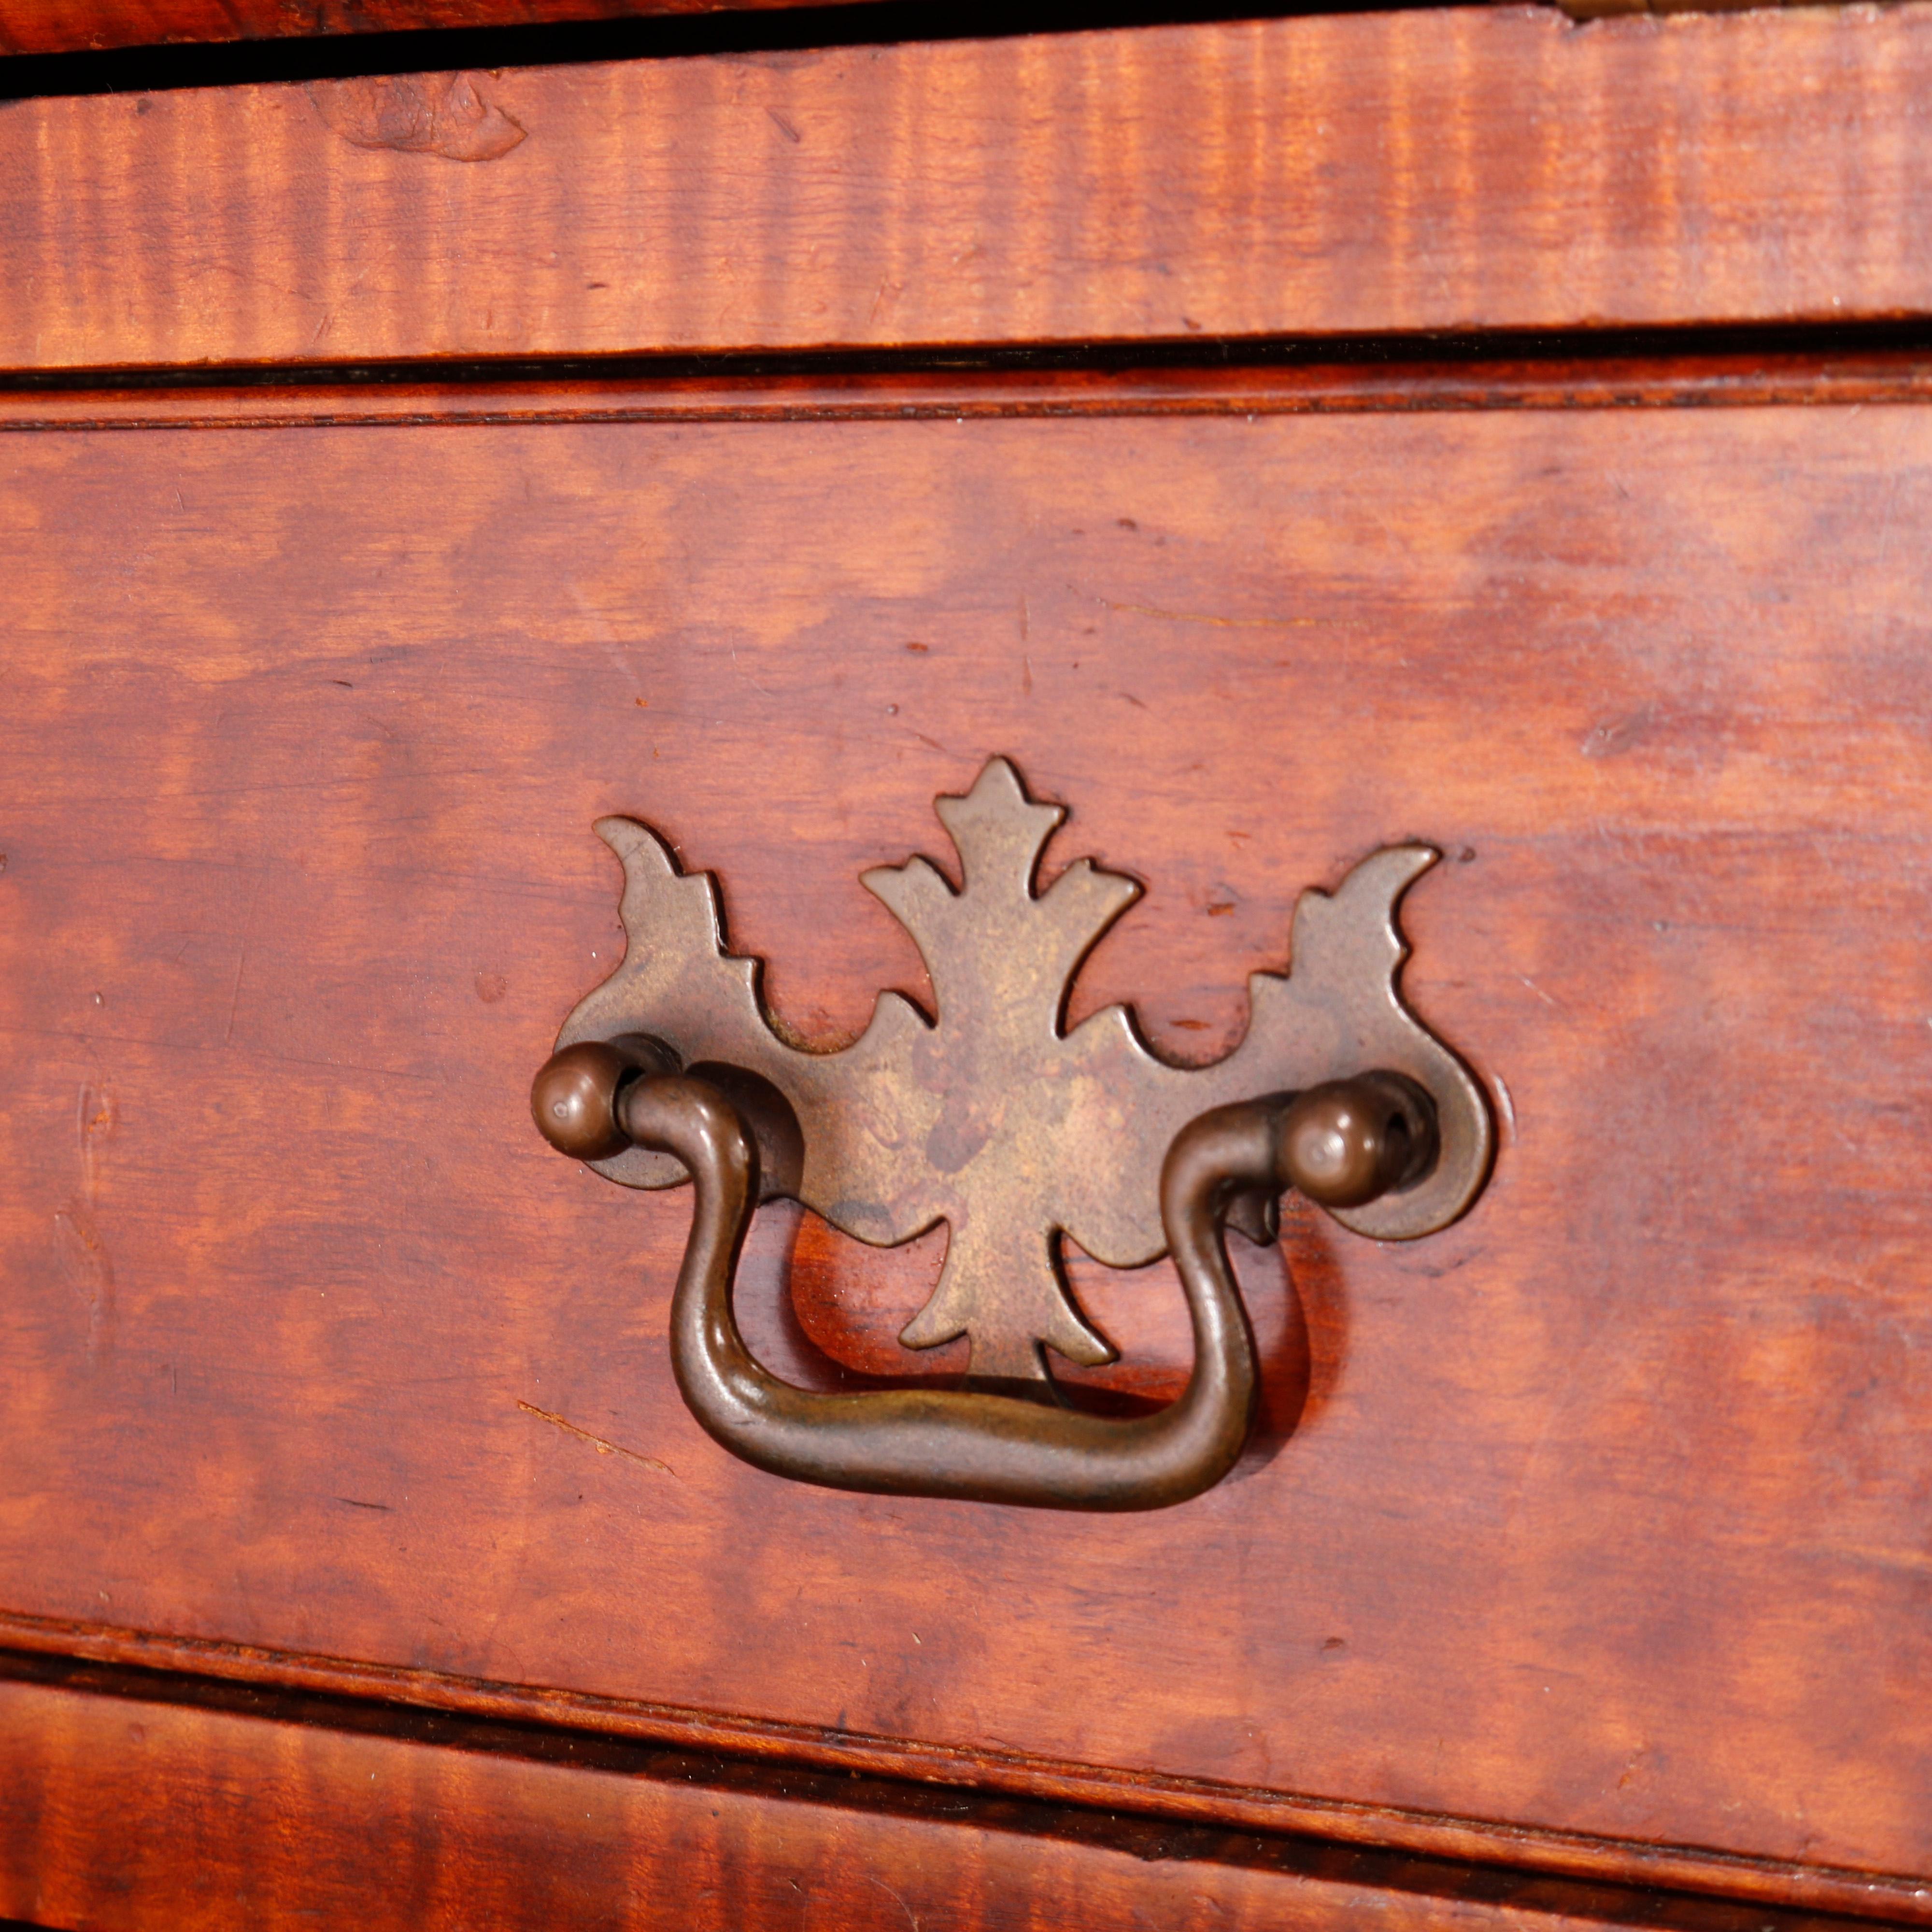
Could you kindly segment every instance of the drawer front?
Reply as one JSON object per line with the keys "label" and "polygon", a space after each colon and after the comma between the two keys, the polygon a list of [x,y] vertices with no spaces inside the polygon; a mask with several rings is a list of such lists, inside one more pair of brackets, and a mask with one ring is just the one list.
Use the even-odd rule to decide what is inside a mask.
{"label": "drawer front", "polygon": [[[986,381],[1002,412],[723,420],[385,424],[80,430],[9,439],[4,486],[0,1252],[6,1287],[0,1560],[10,1628],[121,1628],[656,1712],[707,1713],[753,1734],[1292,1808],[1284,1817],[1464,1820],[1904,1877],[1932,1870],[1929,1218],[1932,692],[1924,679],[1932,418],[1922,407],[1306,413],[1270,398],[1072,419]],[[761,1474],[715,1446],[678,1399],[665,1332],[690,1196],[614,1190],[542,1146],[526,1096],[563,1016],[622,954],[603,814],[643,818],[722,882],[734,949],[762,956],[773,1010],[804,1041],[849,1040],[883,988],[932,998],[917,952],[857,875],[916,851],[954,862],[932,807],[1000,753],[1070,813],[1047,868],[1088,854],[1148,888],[1083,969],[1072,1016],[1130,999],[1162,1052],[1201,1061],[1240,1039],[1249,972],[1282,966],[1294,901],[1382,844],[1421,839],[1445,855],[1406,902],[1408,998],[1484,1081],[1500,1131],[1494,1178],[1466,1220],[1414,1246],[1378,1245],[1292,1208],[1277,1250],[1236,1246],[1264,1362],[1261,1423],[1232,1478],[1178,1509],[1115,1518],[830,1492]],[[944,1372],[891,1340],[932,1288],[945,1238],[875,1252],[779,1204],[757,1219],[738,1296],[747,1335],[782,1372]],[[1117,1274],[1075,1258],[1075,1292],[1124,1359],[1100,1380],[1165,1395],[1186,1375],[1189,1341],[1171,1268]]]}
{"label": "drawer front", "polygon": [[[1088,33],[1022,35],[142,93],[134,92],[18,102],[0,120],[0,180],[16,199],[0,235],[0,368],[94,371],[509,358],[1222,340],[1408,332],[1892,321],[1932,308],[1932,158],[1915,136],[1932,68],[1932,7],[1904,4],[1604,22],[1582,31],[1549,8],[1412,8]],[[827,36],[864,32],[836,16],[819,15]]]}

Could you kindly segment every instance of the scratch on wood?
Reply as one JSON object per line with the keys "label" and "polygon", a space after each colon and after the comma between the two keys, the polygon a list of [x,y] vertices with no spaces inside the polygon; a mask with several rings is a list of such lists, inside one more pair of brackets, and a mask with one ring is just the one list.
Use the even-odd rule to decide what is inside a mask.
{"label": "scratch on wood", "polygon": [[902,1895],[891,1886],[875,1876],[865,1874],[868,1881],[890,1897],[904,1914],[912,1932],[921,1932],[920,1921]]}
{"label": "scratch on wood", "polygon": [[242,940],[231,997],[231,1004],[223,1042],[224,1048],[232,1046],[252,934],[255,911],[261,887],[261,874],[258,872],[251,882],[243,924]]}
{"label": "scratch on wood", "polygon": [[80,1184],[79,1193],[53,1214],[55,1240],[62,1268],[87,1309],[86,1359],[91,1368],[112,1346],[115,1326],[114,1274],[110,1256],[92,1213],[98,1196],[100,1144],[112,1132],[118,1120],[118,1105],[111,1090],[84,1082],[76,1093],[76,1126]]}
{"label": "scratch on wood", "polygon": [[668,1463],[623,1448],[582,1429],[562,1416],[519,1399],[517,1406],[522,1411],[591,1444],[600,1454],[622,1456],[661,1473],[675,1476],[676,1472]]}
{"label": "scratch on wood", "polygon": [[113,1269],[107,1250],[88,1208],[76,1199],[52,1215],[56,1246],[63,1270],[87,1307],[86,1357],[90,1366],[98,1361],[112,1345],[115,1317]]}
{"label": "scratch on wood", "polygon": [[116,1102],[112,1092],[85,1082],[79,1089],[76,1106],[76,1132],[82,1194],[85,1202],[91,1205],[95,1201],[98,1177],[98,1144],[112,1132],[118,1118]]}

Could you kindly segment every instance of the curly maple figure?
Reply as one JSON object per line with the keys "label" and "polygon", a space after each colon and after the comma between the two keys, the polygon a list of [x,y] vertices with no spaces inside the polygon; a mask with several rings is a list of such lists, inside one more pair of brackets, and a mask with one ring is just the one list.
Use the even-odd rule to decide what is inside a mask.
{"label": "curly maple figure", "polygon": [[[969,1336],[975,1377],[1022,1381],[1046,1377],[1042,1344],[1084,1365],[1109,1361],[1114,1352],[1081,1317],[1064,1286],[1058,1250],[1063,1234],[1111,1267],[1138,1267],[1165,1251],[1157,1188],[1162,1156],[1183,1125],[1210,1108],[1261,1095],[1298,1091],[1377,1066],[1408,1076],[1433,1098],[1441,1125],[1442,1156],[1420,1184],[1336,1217],[1367,1235],[1404,1239],[1440,1228],[1468,1205],[1486,1171],[1491,1138],[1487,1110],[1467,1070],[1400,1006],[1394,981],[1406,950],[1394,924],[1396,902],[1438,855],[1415,844],[1382,850],[1357,866],[1334,895],[1304,892],[1294,915],[1292,975],[1252,974],[1249,1029],[1238,1048],[1212,1066],[1182,1069],[1160,1060],[1139,1036],[1130,1009],[1111,1005],[1064,1032],[1070,985],[1084,956],[1141,890],[1134,881],[1076,860],[1042,893],[1033,889],[1042,854],[1066,809],[1030,800],[1010,763],[993,758],[968,794],[935,801],[962,862],[958,890],[923,857],[862,875],[917,943],[930,971],[938,1013],[931,1020],[900,993],[882,992],[862,1036],[836,1053],[802,1052],[778,1038],[760,1006],[757,961],[728,954],[716,886],[710,874],[683,875],[661,838],[637,820],[613,817],[596,827],[624,863],[625,962],[569,1016],[558,1044],[640,1033],[666,1042],[686,1065],[736,1067],[769,1081],[788,1101],[803,1136],[802,1171],[766,1180],[868,1244],[896,1245],[945,1221],[950,1239],[940,1282],[901,1338],[916,1348]],[[613,1180],[645,1187],[676,1184],[684,1170],[668,1156],[633,1148],[593,1165]]]}

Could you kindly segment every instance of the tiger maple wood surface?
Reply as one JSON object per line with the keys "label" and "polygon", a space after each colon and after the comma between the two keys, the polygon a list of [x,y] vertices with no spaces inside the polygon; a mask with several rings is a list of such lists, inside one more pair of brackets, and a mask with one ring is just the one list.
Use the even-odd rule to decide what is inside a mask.
{"label": "tiger maple wood surface", "polygon": [[0,1682],[0,1774],[17,1801],[0,1812],[0,1910],[48,1924],[126,1932],[321,1922],[373,1928],[681,1927],[707,1932],[994,1928],[1342,1928],[1560,1932],[1621,1924],[1678,1932],[1854,1932],[1863,1922],[1542,1880],[1362,1851],[794,1771],[781,1774],[694,1755],[351,1712],[335,1726],[243,1696],[172,1703],[32,1680]]}
{"label": "tiger maple wood surface", "polygon": [[[0,542],[6,661],[0,891],[2,1609],[1418,1810],[1900,1875],[1932,1871],[1924,1512],[1932,1490],[1927,1243],[1930,700],[1923,680],[1932,418],[1921,407],[1715,412],[114,430],[8,438]],[[916,954],[856,875],[915,849],[950,858],[929,803],[1000,750],[1074,813],[1049,860],[1091,853],[1150,887],[1090,962],[1074,1010],[1130,997],[1166,1049],[1207,1056],[1238,1036],[1247,971],[1280,964],[1294,898],[1384,842],[1432,839],[1448,856],[1410,896],[1411,998],[1492,1086],[1503,1139],[1494,1181],[1466,1222],[1416,1246],[1379,1248],[1296,1213],[1282,1253],[1245,1258],[1266,1359],[1264,1429],[1232,1479],[1177,1510],[1109,1520],[818,1492],[734,1463],[690,1421],[671,1383],[664,1328],[687,1204],[617,1190],[549,1153],[528,1124],[524,1094],[562,1016],[616,958],[617,868],[590,827],[605,812],[642,816],[722,878],[734,929],[789,1024],[827,1042],[857,1030],[878,987],[922,988]],[[790,1365],[815,1340],[862,1369],[930,1278],[931,1246],[883,1261],[766,1215],[742,1293],[748,1327]],[[1163,1282],[1078,1277],[1150,1394],[1176,1370]],[[795,1328],[777,1305],[791,1241],[810,1264]]]}
{"label": "tiger maple wood surface", "polygon": [[37,369],[388,358],[1006,343],[1898,316],[1932,308],[1932,149],[1917,134],[1932,71],[1932,7],[1917,5],[1570,22],[1545,9],[1479,8],[946,43],[23,101],[0,113],[0,367]]}

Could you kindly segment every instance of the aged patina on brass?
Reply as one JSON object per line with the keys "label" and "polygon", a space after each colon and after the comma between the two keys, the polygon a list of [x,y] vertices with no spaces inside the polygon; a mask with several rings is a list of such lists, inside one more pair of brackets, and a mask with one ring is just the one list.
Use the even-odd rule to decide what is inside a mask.
{"label": "aged patina on brass", "polygon": [[[1239,1048],[1210,1066],[1184,1070],[1158,1059],[1118,1005],[1062,1031],[1070,985],[1082,958],[1140,889],[1079,859],[1036,895],[1034,876],[1064,808],[1030,801],[1010,764],[995,758],[967,794],[936,801],[962,864],[957,890],[926,859],[862,875],[920,945],[938,996],[935,1019],[894,992],[880,994],[866,1034],[842,1052],[814,1054],[781,1040],[760,1006],[756,961],[728,955],[714,881],[682,874],[657,834],[628,818],[598,824],[625,866],[626,962],[571,1015],[532,1094],[537,1123],[554,1143],[623,1184],[654,1188],[696,1177],[700,1195],[673,1324],[680,1385],[706,1426],[747,1459],[818,1483],[1106,1508],[1176,1502],[1216,1479],[1238,1451],[1252,1394],[1252,1348],[1220,1246],[1222,1220],[1267,1239],[1280,1189],[1296,1185],[1359,1233],[1405,1240],[1447,1225],[1479,1190],[1491,1158],[1490,1116],[1473,1078],[1400,1004],[1396,901],[1438,855],[1421,845],[1384,849],[1357,866],[1334,895],[1304,892],[1294,916],[1292,975],[1253,974],[1250,1028]],[[1137,1267],[1172,1247],[1194,1317],[1198,1360],[1186,1394],[1162,1415],[1125,1424],[977,1391],[819,1396],[777,1383],[746,1354],[729,1314],[730,1266],[759,1195],[795,1197],[861,1240],[896,1245],[945,1220],[950,1242],[940,1284],[901,1339],[915,1348],[968,1336],[975,1383],[1048,1388],[1046,1348],[1088,1364],[1113,1358],[1066,1293],[1058,1252],[1063,1234],[1109,1266]],[[1196,1188],[1168,1198],[1161,1177],[1178,1160]],[[836,1434],[779,1454],[796,1428]],[[1082,1460],[1105,1452],[1126,1460],[1104,1477]],[[1057,1478],[1043,1468],[1062,1449],[1075,1459]]]}
{"label": "aged patina on brass", "polygon": [[761,1187],[759,1136],[725,1094],[704,1080],[659,1073],[623,1048],[583,1042],[554,1055],[533,1085],[532,1108],[551,1139],[570,1154],[608,1144],[608,1131],[677,1158],[696,1184],[692,1224],[672,1308],[672,1360],[681,1393],[708,1432],[734,1454],[771,1473],[832,1487],[1090,1510],[1146,1510],[1184,1501],[1217,1482],[1238,1458],[1250,1428],[1258,1382],[1251,1332],[1226,1257],[1221,1226],[1232,1201],[1275,1198],[1286,1186],[1377,1196],[1434,1157],[1426,1100],[1394,1076],[1376,1076],[1216,1108],[1190,1122],[1174,1138],[1161,1171],[1160,1213],[1191,1316],[1195,1364],[1181,1397],[1148,1417],[1114,1420],[971,1387],[958,1392],[908,1388],[826,1396],[788,1385],[756,1362],[737,1330],[730,1302],[736,1262]]}

